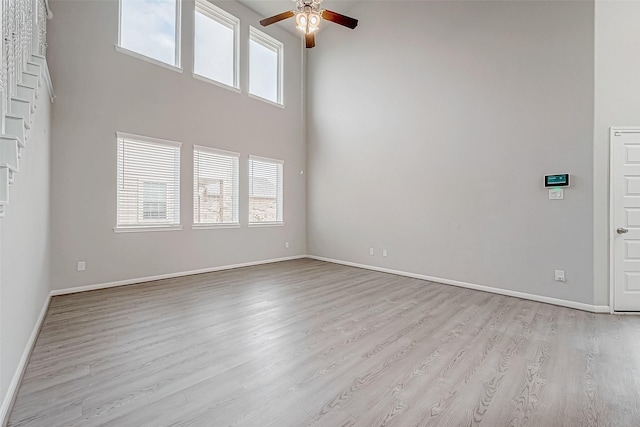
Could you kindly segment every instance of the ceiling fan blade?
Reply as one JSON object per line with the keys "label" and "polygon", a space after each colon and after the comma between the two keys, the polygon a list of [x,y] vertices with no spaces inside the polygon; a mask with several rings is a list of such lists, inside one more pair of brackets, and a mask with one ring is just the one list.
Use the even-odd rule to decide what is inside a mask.
{"label": "ceiling fan blade", "polygon": [[315,45],[315,33],[308,33],[310,34],[306,34],[305,37],[306,48],[313,48]]}
{"label": "ceiling fan blade", "polygon": [[262,26],[267,26],[278,22],[282,20],[287,19],[294,16],[296,14],[292,11],[287,11],[271,17],[267,18],[261,20],[260,23]]}
{"label": "ceiling fan blade", "polygon": [[322,18],[340,25],[353,29],[358,25],[358,20],[335,12],[328,10],[322,10]]}

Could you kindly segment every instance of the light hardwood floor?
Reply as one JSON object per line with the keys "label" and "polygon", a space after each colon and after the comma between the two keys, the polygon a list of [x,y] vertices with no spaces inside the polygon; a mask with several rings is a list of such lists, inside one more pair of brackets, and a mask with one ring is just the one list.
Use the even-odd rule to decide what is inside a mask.
{"label": "light hardwood floor", "polygon": [[338,265],[305,259],[81,293],[53,298],[10,417],[9,426],[352,426],[640,426],[640,317],[597,314]]}

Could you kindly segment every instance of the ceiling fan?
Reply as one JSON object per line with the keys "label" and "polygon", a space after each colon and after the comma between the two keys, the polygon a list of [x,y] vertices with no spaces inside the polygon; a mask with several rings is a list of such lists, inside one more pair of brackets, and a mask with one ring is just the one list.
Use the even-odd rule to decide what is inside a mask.
{"label": "ceiling fan", "polygon": [[267,26],[288,18],[296,16],[296,28],[304,33],[306,48],[313,48],[315,45],[315,34],[322,19],[330,21],[348,28],[353,29],[357,26],[359,20],[328,10],[320,9],[320,3],[324,0],[294,0],[297,5],[295,10],[284,12],[260,21],[261,26]]}

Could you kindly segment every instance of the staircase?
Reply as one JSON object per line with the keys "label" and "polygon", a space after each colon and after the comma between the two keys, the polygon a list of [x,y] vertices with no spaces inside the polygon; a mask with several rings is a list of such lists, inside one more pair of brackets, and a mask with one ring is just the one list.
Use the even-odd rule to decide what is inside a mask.
{"label": "staircase", "polygon": [[2,17],[0,31],[2,35],[2,43],[0,73],[0,121],[0,218],[4,216],[5,210],[10,201],[10,189],[20,170],[20,159],[28,153],[31,127],[37,110],[37,102],[40,96],[49,96],[52,102],[54,97],[46,59],[46,20],[52,17],[47,0],[0,0]]}

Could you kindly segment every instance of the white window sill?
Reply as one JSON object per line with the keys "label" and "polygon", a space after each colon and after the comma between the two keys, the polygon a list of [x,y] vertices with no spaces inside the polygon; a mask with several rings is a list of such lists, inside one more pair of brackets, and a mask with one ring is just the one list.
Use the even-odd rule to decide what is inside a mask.
{"label": "white window sill", "polygon": [[121,233],[144,232],[169,231],[177,231],[182,230],[182,225],[168,225],[166,226],[162,225],[157,226],[134,226],[114,227],[113,230],[116,233]]}
{"label": "white window sill", "polygon": [[280,222],[271,222],[253,223],[249,223],[248,226],[251,227],[275,227],[284,226],[284,224],[281,220]]}
{"label": "white window sill", "polygon": [[250,93],[248,94],[249,98],[255,99],[274,106],[284,109],[285,107],[283,103],[281,103],[275,102],[259,96]]}
{"label": "white window sill", "polygon": [[183,72],[182,68],[161,61],[147,56],[125,48],[116,44],[114,46],[116,51],[145,61],[153,64],[159,66],[166,68],[179,73]]}
{"label": "white window sill", "polygon": [[241,90],[239,88],[231,86],[206,77],[195,73],[193,73],[193,77],[198,80],[220,87],[221,87],[236,93],[241,93]]}
{"label": "white window sill", "polygon": [[207,229],[227,229],[240,228],[240,224],[238,223],[203,223],[199,224],[194,224],[192,225],[192,229],[196,230]]}

